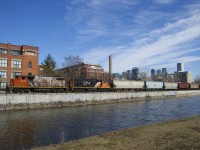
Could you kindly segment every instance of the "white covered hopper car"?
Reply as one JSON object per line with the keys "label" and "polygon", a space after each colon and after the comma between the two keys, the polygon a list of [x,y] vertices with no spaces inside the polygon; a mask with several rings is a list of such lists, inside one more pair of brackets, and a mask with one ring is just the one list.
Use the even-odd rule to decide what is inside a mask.
{"label": "white covered hopper car", "polygon": [[145,89],[148,90],[162,90],[163,88],[163,82],[147,81],[143,82],[145,83]]}
{"label": "white covered hopper car", "polygon": [[177,83],[164,82],[164,89],[167,90],[177,90],[178,88],[178,87]]}
{"label": "white covered hopper car", "polygon": [[142,81],[138,81],[124,80],[112,80],[113,90],[143,90],[144,88],[144,82]]}

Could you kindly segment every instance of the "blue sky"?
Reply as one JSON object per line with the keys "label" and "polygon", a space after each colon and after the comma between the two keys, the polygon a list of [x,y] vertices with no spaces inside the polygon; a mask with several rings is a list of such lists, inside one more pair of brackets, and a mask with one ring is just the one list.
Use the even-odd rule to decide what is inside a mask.
{"label": "blue sky", "polygon": [[191,71],[194,77],[200,73],[200,0],[0,0],[1,7],[0,12],[1,23],[0,28],[0,43],[10,43],[16,45],[31,45],[39,47],[39,64],[43,61],[48,52],[53,56],[60,68],[64,60],[64,56],[74,55],[78,55],[84,59],[84,62],[89,63],[101,64],[107,72],[108,70],[108,57],[111,53],[113,57],[113,72],[120,72],[131,69],[133,67],[140,67],[141,69],[150,73],[150,68],[159,69],[166,67],[169,73],[173,73],[176,69],[176,64],[180,62],[184,63],[185,70]]}

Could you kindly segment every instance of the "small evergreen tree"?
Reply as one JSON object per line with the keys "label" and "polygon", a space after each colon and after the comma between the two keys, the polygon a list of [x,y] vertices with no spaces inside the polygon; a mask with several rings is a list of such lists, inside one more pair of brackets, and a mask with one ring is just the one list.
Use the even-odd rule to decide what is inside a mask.
{"label": "small evergreen tree", "polygon": [[55,67],[56,69],[56,62],[53,57],[52,57],[50,53],[46,56],[46,57],[42,63],[42,66],[44,70],[44,74],[47,76],[56,76]]}

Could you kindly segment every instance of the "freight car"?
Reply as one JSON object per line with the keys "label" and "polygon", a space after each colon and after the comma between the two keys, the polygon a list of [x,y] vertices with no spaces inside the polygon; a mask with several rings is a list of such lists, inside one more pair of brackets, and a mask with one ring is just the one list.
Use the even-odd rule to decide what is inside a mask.
{"label": "freight car", "polygon": [[197,84],[191,83],[189,86],[190,89],[199,89],[199,87],[200,89],[199,84]]}
{"label": "freight car", "polygon": [[177,90],[178,88],[178,87],[177,83],[163,82],[163,89],[166,90]]}
{"label": "freight car", "polygon": [[119,90],[136,90],[134,91],[143,90],[144,88],[144,83],[143,81],[139,81],[123,80],[111,80],[110,82],[112,90],[116,91]]}
{"label": "freight car", "polygon": [[144,81],[145,86],[145,90],[163,90],[163,82],[159,82],[149,81]]}
{"label": "freight car", "polygon": [[18,92],[22,93],[37,92],[50,92],[55,93],[53,92],[58,92],[58,93],[66,91],[66,83],[64,78],[48,77],[29,76],[16,76],[16,78],[10,80],[10,87],[13,92],[14,93],[18,93]]}
{"label": "freight car", "polygon": [[189,83],[178,83],[178,89],[181,90],[186,90],[190,88],[190,87]]}

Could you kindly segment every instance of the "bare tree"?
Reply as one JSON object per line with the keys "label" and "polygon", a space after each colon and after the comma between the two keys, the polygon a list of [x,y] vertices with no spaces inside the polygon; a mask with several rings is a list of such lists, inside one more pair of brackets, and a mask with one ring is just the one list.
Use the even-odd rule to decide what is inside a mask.
{"label": "bare tree", "polygon": [[63,67],[67,67],[75,65],[82,63],[83,63],[83,58],[82,58],[78,55],[74,56],[65,56],[64,59],[64,63],[62,65]]}
{"label": "bare tree", "polygon": [[144,72],[139,73],[139,80],[144,81],[148,80],[147,74],[148,73],[144,71]]}
{"label": "bare tree", "polygon": [[200,75],[197,75],[194,80],[195,83],[199,83],[200,85]]}
{"label": "bare tree", "polygon": [[[82,58],[78,55],[74,55],[76,56],[65,56],[64,59],[64,63],[62,63],[62,67],[63,67],[62,71],[59,72],[60,75],[66,77],[64,78],[71,79],[73,76],[73,78],[77,78],[78,75],[77,74],[80,74],[78,70],[79,70],[80,70],[80,68],[79,64],[82,64],[83,62],[83,58]],[[78,71],[78,73],[76,72]]]}

